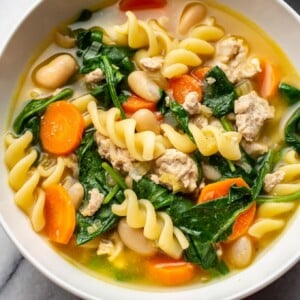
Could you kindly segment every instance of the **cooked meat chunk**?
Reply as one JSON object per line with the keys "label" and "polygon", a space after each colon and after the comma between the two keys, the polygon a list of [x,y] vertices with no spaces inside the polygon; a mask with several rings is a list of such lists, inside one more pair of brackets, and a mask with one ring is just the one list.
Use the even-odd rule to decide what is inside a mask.
{"label": "cooked meat chunk", "polygon": [[92,84],[97,83],[101,81],[105,78],[103,71],[99,68],[96,68],[96,69],[85,75],[85,82],[88,84]]}
{"label": "cooked meat chunk", "polygon": [[261,155],[267,152],[269,148],[268,147],[266,144],[255,142],[250,143],[245,141],[242,141],[242,145],[244,150],[250,155],[256,157]]}
{"label": "cooked meat chunk", "polygon": [[97,188],[93,188],[89,193],[90,194],[90,198],[88,204],[81,209],[80,211],[83,216],[92,216],[97,212],[101,205],[104,199],[104,195],[103,194],[99,192]]}
{"label": "cooked meat chunk", "polygon": [[158,71],[162,68],[163,60],[164,59],[160,56],[155,56],[157,57],[145,57],[143,58],[139,61],[143,69],[144,69],[147,71],[153,72]]}
{"label": "cooked meat chunk", "polygon": [[284,179],[285,173],[284,171],[276,171],[276,172],[268,174],[266,174],[264,181],[264,189],[266,192],[270,192],[274,187]]}
{"label": "cooked meat chunk", "polygon": [[216,57],[214,61],[214,64],[218,65],[225,73],[230,81],[234,83],[241,81],[242,79],[251,78],[256,74],[261,71],[259,59],[255,58],[248,58],[248,47],[246,43],[243,39],[234,36],[230,36],[223,39],[219,41],[216,47]]}
{"label": "cooked meat chunk", "polygon": [[[187,155],[175,149],[168,149],[165,153],[156,160],[155,165],[155,174],[157,175],[160,182],[162,177],[169,178],[174,178],[181,184],[183,188],[182,192],[188,192],[186,193],[192,192],[197,188],[198,170],[197,166],[193,159]],[[167,184],[164,180],[163,184]],[[172,186],[172,182],[170,185]]]}
{"label": "cooked meat chunk", "polygon": [[108,138],[104,136],[99,133],[96,133],[96,140],[98,147],[98,152],[100,156],[108,160],[112,165],[115,169],[123,171],[127,173],[133,168],[133,164],[134,160],[127,149],[123,149],[117,146]]}
{"label": "cooked meat chunk", "polygon": [[235,101],[234,105],[234,109],[236,116],[236,125],[239,133],[243,136],[246,141],[251,142],[256,140],[263,125],[265,121],[274,117],[274,107],[268,105],[268,101],[258,96],[255,91],[253,91],[248,94],[240,97]]}
{"label": "cooked meat chunk", "polygon": [[199,94],[196,92],[189,92],[185,97],[184,103],[183,104],[183,108],[191,115],[199,114],[201,110],[201,105],[199,100]]}

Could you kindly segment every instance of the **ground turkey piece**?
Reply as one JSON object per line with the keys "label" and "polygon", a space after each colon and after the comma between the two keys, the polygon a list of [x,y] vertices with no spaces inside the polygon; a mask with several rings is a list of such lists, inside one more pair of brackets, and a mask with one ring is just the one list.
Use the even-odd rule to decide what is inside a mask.
{"label": "ground turkey piece", "polygon": [[270,192],[278,183],[282,182],[285,176],[285,172],[283,171],[276,171],[276,172],[268,174],[266,174],[264,181],[264,189],[266,192]]}
{"label": "ground turkey piece", "polygon": [[221,40],[217,43],[216,50],[216,57],[214,61],[214,64],[218,65],[225,73],[230,81],[234,83],[238,82],[244,79],[253,77],[257,73],[261,72],[261,69],[259,59],[253,57],[248,59],[248,47],[246,43],[243,39],[234,36],[230,36]]}
{"label": "ground turkey piece", "polygon": [[162,175],[169,174],[173,176],[183,185],[184,189],[182,192],[188,192],[186,193],[192,192],[197,188],[198,170],[197,166],[193,159],[192,159],[187,155],[175,149],[168,149],[165,153],[156,160],[155,165],[155,173],[158,177]]}
{"label": "ground turkey piece", "polygon": [[87,206],[83,207],[80,211],[83,216],[92,216],[97,212],[101,205],[104,199],[104,195],[103,194],[99,192],[97,188],[93,188],[89,193],[90,194],[90,198],[88,203]]}
{"label": "ground turkey piece", "polygon": [[258,96],[254,90],[248,94],[240,97],[235,101],[234,106],[234,111],[236,115],[236,124],[238,131],[243,137],[246,141],[251,142],[256,140],[263,125],[265,121],[274,117],[274,107],[268,105],[268,101]]}
{"label": "ground turkey piece", "polygon": [[123,149],[117,146],[108,138],[104,136],[99,133],[96,133],[96,140],[98,147],[98,152],[100,156],[108,160],[112,165],[115,169],[125,171],[123,172],[129,173],[133,166],[134,159],[130,156],[130,154],[127,149]]}
{"label": "ground turkey piece", "polygon": [[199,96],[200,95],[196,92],[189,92],[185,97],[183,105],[183,108],[191,115],[199,114],[201,110],[201,106]]}

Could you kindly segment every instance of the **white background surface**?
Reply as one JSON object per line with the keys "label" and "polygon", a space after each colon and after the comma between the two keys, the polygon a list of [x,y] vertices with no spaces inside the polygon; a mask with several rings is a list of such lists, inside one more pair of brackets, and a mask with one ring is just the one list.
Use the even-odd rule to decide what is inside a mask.
{"label": "white background surface", "polygon": [[[45,300],[52,299],[58,300],[63,299],[78,299],[76,297],[58,287],[46,278],[27,261],[23,259],[20,253],[10,241],[0,226],[0,300],[30,300],[41,299]],[[293,300],[300,299],[300,266],[298,263],[293,269],[280,279],[273,284],[262,291],[247,299],[270,299],[274,300],[285,299]],[[7,39],[16,28],[21,17],[37,0],[0,0],[0,54]],[[299,8],[299,0],[289,1],[292,5],[294,1]]]}

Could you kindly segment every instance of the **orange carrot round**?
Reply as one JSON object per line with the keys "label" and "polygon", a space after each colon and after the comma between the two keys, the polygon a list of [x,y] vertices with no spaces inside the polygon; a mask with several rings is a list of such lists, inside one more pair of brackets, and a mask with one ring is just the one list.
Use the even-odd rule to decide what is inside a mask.
{"label": "orange carrot round", "polygon": [[161,255],[157,255],[157,256],[150,258],[147,264],[147,270],[150,278],[164,285],[172,286],[184,284],[192,280],[195,275],[196,269],[195,265],[191,263],[180,260],[176,260],[166,256]]}
{"label": "orange carrot round", "polygon": [[58,101],[49,105],[43,117],[41,122],[40,137],[43,149],[52,154],[57,155],[66,155],[74,151],[80,144],[82,139],[82,135],[84,131],[84,121],[82,116],[79,110],[72,103],[65,101]]}
{"label": "orange carrot round", "polygon": [[75,208],[71,198],[65,188],[57,184],[55,184],[46,188],[45,191],[46,196],[45,207],[46,231],[49,238],[52,241],[63,244],[67,244],[70,240],[72,236],[75,229],[76,221]]}
{"label": "orange carrot round", "polygon": [[197,79],[201,81],[203,81],[205,77],[205,76],[207,73],[211,68],[211,67],[206,66],[204,67],[199,67],[195,69],[191,72],[191,75],[195,77]]}
{"label": "orange carrot round", "polygon": [[127,101],[121,104],[126,114],[130,115],[141,109],[148,109],[154,112],[156,111],[156,103],[149,101],[135,95],[131,95],[133,96],[128,97]]}
{"label": "orange carrot round", "polygon": [[185,100],[186,95],[191,92],[196,92],[198,95],[201,102],[202,96],[202,89],[198,81],[190,75],[184,74],[184,75],[170,79],[169,83],[169,87],[172,93],[174,98],[178,103],[183,104]]}
{"label": "orange carrot round", "polygon": [[[247,183],[240,177],[235,178],[230,178],[217,182],[206,185],[202,190],[197,203],[202,203],[219,198],[225,196],[229,193],[230,187],[233,185],[249,187]],[[254,202],[248,209],[240,214],[235,221],[233,225],[232,232],[228,239],[228,240],[232,240],[236,239],[246,233],[249,227],[253,222],[255,216],[256,208],[256,203]]]}

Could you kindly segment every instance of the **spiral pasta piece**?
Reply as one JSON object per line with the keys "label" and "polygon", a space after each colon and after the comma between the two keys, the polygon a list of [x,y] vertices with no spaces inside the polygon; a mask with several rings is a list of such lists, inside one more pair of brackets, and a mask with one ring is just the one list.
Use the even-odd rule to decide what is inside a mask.
{"label": "spiral pasta piece", "polygon": [[110,138],[113,143],[120,148],[127,149],[133,158],[139,161],[147,161],[152,160],[164,153],[165,148],[158,135],[157,137],[153,131],[146,131],[135,133],[136,121],[129,118],[124,120],[120,119],[120,113],[119,109],[113,107],[107,111],[102,110],[98,110],[95,102],[90,102],[88,105],[88,109],[94,126],[98,132],[105,136]]}
{"label": "spiral pasta piece", "polygon": [[201,154],[207,156],[213,155],[218,152],[225,158],[231,160],[236,160],[240,159],[241,155],[239,144],[242,136],[238,133],[233,131],[231,132],[224,132],[215,126],[209,125],[201,129],[190,122],[189,127],[190,131],[194,139],[196,144],[193,143],[186,134],[181,133],[177,132],[174,128],[167,124],[162,124],[161,127],[165,135],[169,140],[173,147],[182,152],[186,153],[190,153],[198,148]]}
{"label": "spiral pasta piece", "polygon": [[300,161],[297,154],[296,154],[294,150],[291,150],[286,153],[283,158],[284,165],[282,165],[275,171],[280,171],[284,173],[284,177],[283,181],[279,183],[272,189],[271,194],[274,195],[286,195],[294,193],[300,190]]}
{"label": "spiral pasta piece", "polygon": [[15,203],[29,216],[34,230],[38,231],[42,230],[45,224],[44,211],[44,203],[45,199],[41,190],[37,192],[37,188],[41,177],[38,171],[32,168],[38,156],[38,154],[36,150],[30,147],[33,137],[32,132],[28,131],[16,138],[9,134],[5,137],[5,143],[7,147],[5,154],[5,161],[9,170],[8,180],[11,187],[15,192],[14,199]]}
{"label": "spiral pasta piece", "polygon": [[201,129],[194,124],[190,123],[189,128],[195,140],[197,146],[202,155],[208,156],[212,155],[218,152],[225,158],[231,160],[236,160],[240,159],[241,155],[239,144],[241,140],[241,135],[237,132],[234,131],[224,132],[215,126],[209,125]]}
{"label": "spiral pasta piece", "polygon": [[73,100],[72,99],[72,104],[74,104],[79,110],[82,114],[84,119],[85,128],[89,127],[90,126],[92,122],[91,121],[90,116],[87,112],[87,107],[88,103],[92,101],[96,102],[96,98],[91,95],[92,94],[88,94],[79,97]]}
{"label": "spiral pasta piece", "polygon": [[260,239],[267,234],[281,229],[285,226],[285,221],[281,219],[264,218],[260,218],[249,228],[248,233],[249,235],[258,239]]}
{"label": "spiral pasta piece", "polygon": [[173,223],[169,215],[163,212],[156,212],[153,206],[149,200],[143,199],[138,200],[134,191],[128,189],[124,191],[125,199],[122,204],[115,204],[112,206],[112,210],[116,215],[125,217],[129,226],[133,228],[144,228],[143,231],[145,237],[149,239],[157,242],[159,248],[163,250],[167,254],[172,257],[176,258],[180,257],[184,249],[188,248],[189,244],[183,233],[177,228],[173,226]]}

